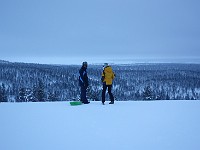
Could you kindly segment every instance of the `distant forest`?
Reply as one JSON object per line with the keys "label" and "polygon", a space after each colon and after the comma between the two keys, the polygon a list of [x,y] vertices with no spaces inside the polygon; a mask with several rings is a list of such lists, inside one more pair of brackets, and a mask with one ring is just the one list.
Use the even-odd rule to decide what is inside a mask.
{"label": "distant forest", "polygon": [[[139,64],[117,65],[111,65],[116,75],[113,85],[113,93],[115,97],[115,100],[121,101],[136,100],[200,100],[200,64],[175,64],[166,63],[162,64]],[[13,63],[4,61],[0,61],[0,102],[33,102],[56,101],[62,101],[79,100],[80,94],[80,88],[78,84],[78,73],[81,66],[77,65],[47,65],[41,64],[19,63]],[[87,93],[88,99],[91,100],[97,101],[101,100],[101,96],[102,86],[101,79],[102,65],[89,65],[88,67],[89,87]],[[108,93],[106,99],[109,100]]]}

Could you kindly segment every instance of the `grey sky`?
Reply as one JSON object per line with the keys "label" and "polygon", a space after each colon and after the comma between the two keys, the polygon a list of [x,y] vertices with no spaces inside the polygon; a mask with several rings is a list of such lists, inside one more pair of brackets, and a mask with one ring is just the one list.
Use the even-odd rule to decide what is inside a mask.
{"label": "grey sky", "polygon": [[14,60],[26,58],[27,60],[33,58],[36,60],[42,58],[59,58],[54,60],[56,61],[60,58],[78,58],[82,59],[93,58],[106,58],[110,59],[131,58],[199,58],[200,54],[200,1],[198,0],[0,0],[0,59],[12,58]]}

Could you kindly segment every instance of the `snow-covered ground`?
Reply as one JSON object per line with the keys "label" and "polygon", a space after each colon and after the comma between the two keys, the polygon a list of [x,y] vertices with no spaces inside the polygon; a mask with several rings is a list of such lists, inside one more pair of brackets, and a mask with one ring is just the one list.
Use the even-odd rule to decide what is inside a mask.
{"label": "snow-covered ground", "polygon": [[70,106],[69,102],[39,103],[0,103],[0,150],[200,150],[200,101],[133,101],[127,102],[117,102],[113,105],[108,105],[108,101],[104,106],[99,102],[92,102],[88,105]]}

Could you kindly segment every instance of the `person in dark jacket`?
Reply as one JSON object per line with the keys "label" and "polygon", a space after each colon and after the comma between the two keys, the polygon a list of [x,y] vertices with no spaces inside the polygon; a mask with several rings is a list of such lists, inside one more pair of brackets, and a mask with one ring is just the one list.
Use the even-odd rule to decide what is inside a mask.
{"label": "person in dark jacket", "polygon": [[108,104],[114,104],[114,97],[111,91],[112,89],[112,84],[114,77],[115,79],[115,74],[112,69],[111,66],[109,66],[107,62],[106,64],[105,62],[104,67],[102,74],[102,78],[101,79],[103,83],[102,98],[102,103],[104,106],[105,100],[105,94],[108,87],[109,98],[110,96],[110,103]]}
{"label": "person in dark jacket", "polygon": [[89,84],[88,83],[87,68],[88,65],[87,62],[83,62],[82,65],[81,69],[79,71],[79,75],[80,73],[79,78],[79,84],[81,88],[81,102],[85,104],[89,104],[90,103],[87,99],[86,94],[87,89]]}

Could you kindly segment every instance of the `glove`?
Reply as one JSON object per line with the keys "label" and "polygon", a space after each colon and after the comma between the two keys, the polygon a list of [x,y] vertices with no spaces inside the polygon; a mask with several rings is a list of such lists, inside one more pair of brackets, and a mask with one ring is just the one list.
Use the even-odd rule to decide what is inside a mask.
{"label": "glove", "polygon": [[103,82],[104,82],[105,77],[103,75],[101,78],[102,83]]}

